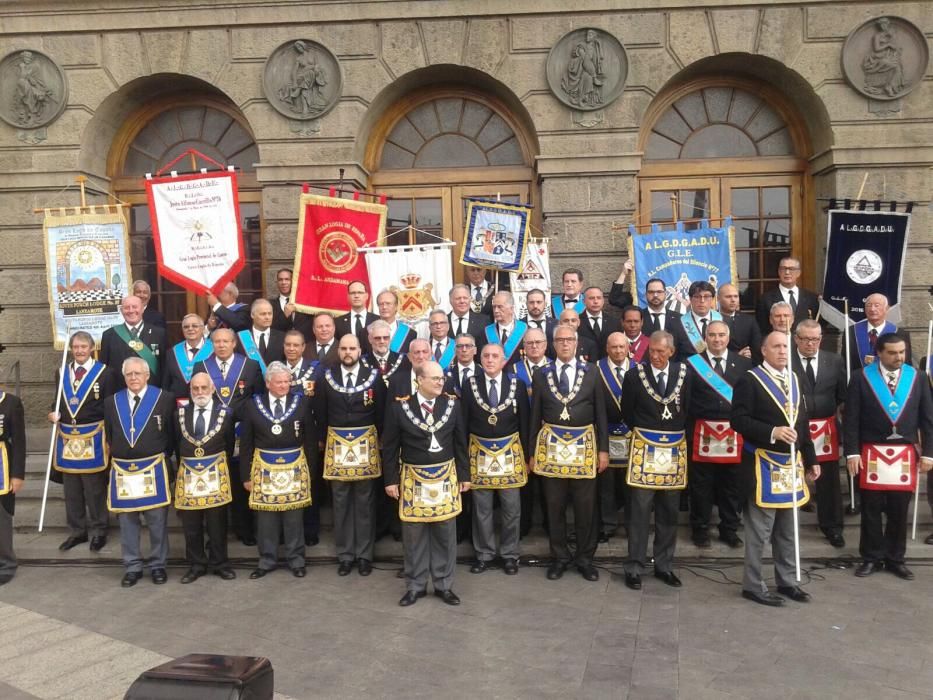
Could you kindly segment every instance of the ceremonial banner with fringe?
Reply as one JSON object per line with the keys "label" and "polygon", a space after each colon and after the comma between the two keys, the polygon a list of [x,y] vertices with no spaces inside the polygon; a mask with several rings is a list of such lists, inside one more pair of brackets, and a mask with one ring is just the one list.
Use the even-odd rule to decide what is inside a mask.
{"label": "ceremonial banner with fringe", "polygon": [[468,202],[464,235],[461,251],[460,262],[465,265],[518,273],[522,268],[522,263],[528,238],[529,222],[531,211],[529,207],[486,200],[470,199]]}
{"label": "ceremonial banner with fringe", "polygon": [[127,228],[122,206],[112,207],[87,207],[83,213],[78,208],[46,210],[43,226],[50,309],[55,350],[63,350],[71,334],[79,330],[88,332],[99,342],[105,330],[123,321],[119,308],[122,298],[128,294],[131,277]]}
{"label": "ceremonial banner with fringe", "polygon": [[367,202],[313,194],[305,192],[300,197],[299,221],[291,300],[299,311],[310,313],[326,312],[340,314],[349,310],[347,287],[354,280],[364,281],[370,289],[382,289],[378,285],[370,284],[370,273],[360,253],[365,246],[379,246],[384,242],[387,208],[384,203]]}
{"label": "ceremonial banner with fringe", "polygon": [[147,176],[146,188],[159,273],[179,286],[199,294],[210,291],[217,295],[243,268],[245,259],[240,220],[236,174],[232,170],[197,173],[174,176]]}
{"label": "ceremonial banner with fringe", "polygon": [[697,281],[707,281],[716,288],[725,283],[738,284],[738,270],[736,262],[733,227],[731,218],[726,218],[720,227],[710,227],[708,220],[701,220],[699,227],[687,230],[682,222],[678,222],[675,229],[662,231],[656,224],[650,233],[638,234],[634,226],[630,226],[629,255],[634,262],[632,289],[637,290],[637,305],[644,308],[647,304],[644,288],[647,281],[652,278],[662,279],[666,288],[666,306],[683,313],[689,305],[688,289],[691,283]]}
{"label": "ceremonial banner with fringe", "polygon": [[514,299],[516,317],[521,318],[527,317],[527,310],[526,297],[528,292],[535,289],[541,290],[545,294],[546,308],[546,313],[549,312],[551,293],[548,238],[535,239],[530,237],[520,271],[510,273],[510,289]]}
{"label": "ceremonial banner with fringe", "polygon": [[[448,290],[453,286],[452,267],[450,251],[451,242],[446,241],[439,244],[374,248],[365,250],[365,258],[373,291],[389,289],[399,296],[398,319],[410,325],[426,321],[431,310],[438,306],[444,307],[448,300]],[[374,312],[377,293],[372,293],[371,298]]]}

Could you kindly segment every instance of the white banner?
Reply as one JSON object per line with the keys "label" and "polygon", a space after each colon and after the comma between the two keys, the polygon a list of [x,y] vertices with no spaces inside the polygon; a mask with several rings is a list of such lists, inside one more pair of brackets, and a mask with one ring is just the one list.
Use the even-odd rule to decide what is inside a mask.
{"label": "white banner", "polygon": [[515,301],[516,313],[519,318],[523,318],[527,316],[526,297],[527,292],[536,289],[544,291],[547,308],[549,314],[551,298],[548,238],[539,239],[531,238],[527,244],[523,266],[520,273],[510,273],[510,288]]}
{"label": "white banner", "polygon": [[88,332],[99,342],[104,330],[123,321],[119,309],[122,298],[128,293],[128,286],[131,282],[126,222],[121,207],[101,207],[102,213],[97,213],[93,206],[88,213],[67,214],[65,210],[46,210],[43,224],[50,310],[52,318],[53,341],[56,349],[63,350],[71,334],[79,330]]}
{"label": "white banner", "polygon": [[245,263],[240,225],[236,179],[235,172],[226,171],[153,178],[147,179],[146,184],[154,240],[160,274],[186,289],[199,293],[212,291],[216,294],[239,273]]}

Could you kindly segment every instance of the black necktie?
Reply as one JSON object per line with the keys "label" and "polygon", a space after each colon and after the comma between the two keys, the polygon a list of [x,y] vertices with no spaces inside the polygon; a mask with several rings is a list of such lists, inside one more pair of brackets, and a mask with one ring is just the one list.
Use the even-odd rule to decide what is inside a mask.
{"label": "black necktie", "polygon": [[346,388],[353,388],[354,384],[353,373],[348,373],[346,378],[345,385]]}
{"label": "black necktie", "polygon": [[462,335],[464,332],[464,321],[463,317],[459,317],[458,320],[457,335]]}
{"label": "black necktie", "polygon": [[542,320],[534,320],[533,323],[537,325],[535,326],[539,329],[543,329],[544,327],[544,321]]}
{"label": "black necktie", "polygon": [[591,317],[592,323],[592,327],[594,334],[597,338],[600,334],[600,325],[598,317]]}
{"label": "black necktie", "polygon": [[356,320],[355,327],[355,333],[358,337],[362,335],[363,331],[363,326],[361,317],[360,313],[355,315]]}
{"label": "black necktie", "polygon": [[656,381],[657,382],[658,392],[661,397],[666,396],[667,385],[666,384],[666,373],[662,371],[663,372],[658,373]]}
{"label": "black necktie", "polygon": [[788,294],[789,302],[794,314],[796,314],[797,308],[797,301],[793,290],[789,290]]}
{"label": "black necktie", "polygon": [[506,330],[503,328],[501,332],[501,344],[504,346],[508,338],[508,334]]}
{"label": "black necktie", "polygon": [[141,400],[139,395],[134,395],[133,400],[132,414],[135,415],[135,413],[139,406]]}
{"label": "black necktie", "polygon": [[622,367],[616,367],[615,370],[618,382],[621,385],[624,379],[624,372]]}
{"label": "black necktie", "polygon": [[189,346],[188,350],[193,357],[198,351],[198,348]]}
{"label": "black necktie", "polygon": [[653,320],[653,324],[656,330],[663,330],[662,326],[659,321],[660,314],[656,313],[651,313],[652,318]]}
{"label": "black necktie", "polygon": [[259,341],[259,350],[260,354],[265,354],[267,349],[267,345],[265,337],[265,333],[261,333]]}
{"label": "black necktie", "polygon": [[558,386],[558,389],[561,394],[565,396],[570,393],[568,372],[569,368],[569,364],[564,364],[561,369]]}
{"label": "black necktie", "polygon": [[222,378],[226,379],[227,369],[227,362],[225,361],[221,361],[220,365],[221,375],[222,373]]}
{"label": "black necktie", "polygon": [[813,359],[812,357],[806,357],[806,366],[805,371],[807,378],[811,385],[811,386],[815,386],[816,379],[815,374],[812,363]]}
{"label": "black necktie", "polygon": [[277,419],[281,418],[284,413],[284,409],[282,403],[282,399],[276,399],[275,403],[273,416]]}
{"label": "black necktie", "polygon": [[465,386],[467,381],[469,378],[469,368],[462,368],[461,379],[461,387]]}
{"label": "black necktie", "polygon": [[702,325],[701,332],[701,337],[705,339],[707,331],[708,319],[704,318],[700,320]]}
{"label": "black necktie", "polygon": [[437,340],[435,344],[434,357],[435,361],[439,361],[442,357],[441,342]]}
{"label": "black necktie", "polygon": [[499,399],[495,380],[490,380],[489,387],[488,396],[490,405],[494,407],[498,406],[499,402]]}
{"label": "black necktie", "polygon": [[714,357],[714,361],[715,365],[714,370],[719,376],[724,376],[724,372],[722,364],[722,357]]}
{"label": "black necktie", "polygon": [[194,427],[194,435],[195,439],[199,439],[203,438],[206,432],[205,419],[204,415],[205,409],[200,407],[197,411],[197,415]]}
{"label": "black necktie", "polygon": [[326,355],[326,345],[322,345],[318,344],[318,360],[322,363],[325,359]]}

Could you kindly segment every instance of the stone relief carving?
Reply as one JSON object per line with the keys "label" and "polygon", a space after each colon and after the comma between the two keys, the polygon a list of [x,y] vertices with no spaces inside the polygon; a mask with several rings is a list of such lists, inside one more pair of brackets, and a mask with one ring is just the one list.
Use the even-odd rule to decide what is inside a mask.
{"label": "stone relief carving", "polygon": [[20,129],[35,129],[48,125],[62,113],[67,103],[67,85],[64,72],[55,62],[40,52],[28,50],[8,54],[0,63],[0,113],[0,117],[9,124]]}
{"label": "stone relief carving", "polygon": [[929,51],[925,37],[915,25],[899,17],[880,17],[865,22],[850,33],[843,47],[842,60],[845,77],[854,89],[871,99],[885,101],[897,100],[913,90],[925,74],[929,59]]}
{"label": "stone relief carving", "polygon": [[591,28],[580,28],[565,35],[552,47],[547,60],[547,78],[550,89],[561,102],[574,109],[582,111],[592,111],[601,109],[613,102],[623,91],[628,65],[624,47],[614,36],[602,30]]}
{"label": "stone relief carving", "polygon": [[263,76],[264,94],[274,108],[288,118],[298,120],[314,120],[331,110],[339,99],[342,91],[342,78],[338,61],[328,49],[314,41],[299,39],[279,46],[270,56],[265,65]]}

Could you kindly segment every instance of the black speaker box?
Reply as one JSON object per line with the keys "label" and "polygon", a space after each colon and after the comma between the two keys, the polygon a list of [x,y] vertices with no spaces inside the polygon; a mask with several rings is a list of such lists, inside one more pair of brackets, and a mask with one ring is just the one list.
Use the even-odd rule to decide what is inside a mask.
{"label": "black speaker box", "polygon": [[132,685],[124,696],[126,700],[272,700],[274,687],[273,669],[269,660],[262,657],[251,657],[202,654],[190,654],[143,672]]}

